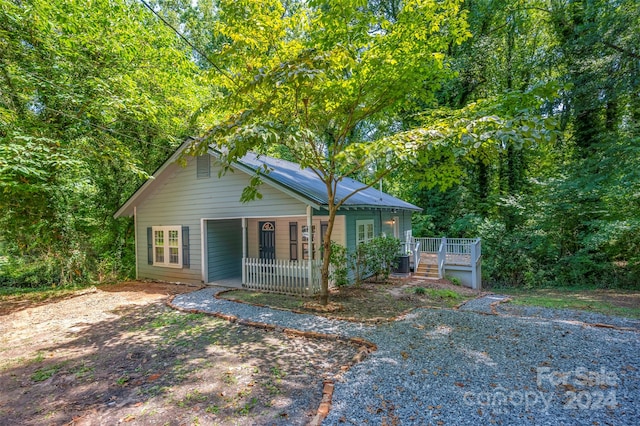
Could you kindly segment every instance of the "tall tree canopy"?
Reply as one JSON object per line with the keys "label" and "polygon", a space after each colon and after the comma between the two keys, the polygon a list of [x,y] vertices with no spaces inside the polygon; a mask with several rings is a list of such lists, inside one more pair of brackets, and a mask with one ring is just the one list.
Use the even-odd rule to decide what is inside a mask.
{"label": "tall tree canopy", "polygon": [[[574,284],[637,286],[640,275],[640,99],[640,11],[634,0],[378,0],[298,1],[158,0],[148,2],[164,22],[135,0],[0,0],[0,268],[5,257],[28,268],[32,283],[101,279],[112,272],[125,275],[133,271],[132,223],[114,221],[110,214],[186,136],[201,136],[201,147],[217,143],[229,163],[249,150],[281,156],[314,168],[327,186],[333,215],[342,200],[334,198],[336,182],[351,175],[371,185],[384,176],[384,188],[426,209],[415,221],[415,234],[483,237],[485,282],[513,285]],[[244,199],[260,196],[255,184],[244,192]]]}
{"label": "tall tree canopy", "polygon": [[[336,197],[336,187],[344,177],[370,170],[369,186],[400,164],[411,160],[422,140],[430,139],[426,133],[419,139],[388,139],[378,131],[378,123],[390,109],[409,102],[430,102],[449,70],[444,66],[445,53],[452,45],[459,44],[469,36],[464,13],[458,0],[434,1],[406,1],[392,19],[367,7],[366,3],[351,0],[301,3],[245,1],[220,1],[217,30],[225,39],[211,57],[226,71],[214,74],[213,82],[223,96],[216,115],[221,117],[203,139],[203,145],[217,144],[229,164],[250,150],[267,152],[277,145],[285,148],[287,155],[305,167],[310,167],[325,184],[328,196],[328,227],[323,239],[324,251],[322,296],[328,297],[330,242],[336,211],[353,193],[341,198]],[[253,188],[245,192],[246,199],[258,194]]]}
{"label": "tall tree canopy", "polygon": [[133,259],[122,254],[130,248],[130,224],[115,223],[110,217],[130,191],[166,157],[188,132],[188,125],[182,117],[191,115],[198,98],[196,68],[172,33],[136,3],[103,1],[19,1],[0,0],[0,237],[9,252],[19,257],[55,259],[55,281],[73,280],[93,269],[86,262],[102,262],[103,274],[118,267],[124,258],[130,264]]}

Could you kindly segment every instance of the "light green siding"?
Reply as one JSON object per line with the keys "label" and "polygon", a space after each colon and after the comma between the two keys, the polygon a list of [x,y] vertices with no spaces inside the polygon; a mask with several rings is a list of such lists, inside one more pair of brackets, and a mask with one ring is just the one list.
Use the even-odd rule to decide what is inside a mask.
{"label": "light green siding", "polygon": [[[344,216],[346,231],[346,246],[349,252],[355,251],[356,245],[356,222],[359,220],[374,220],[374,235],[378,236],[383,233],[388,236],[394,236],[394,226],[392,220],[395,216],[399,222],[398,227],[399,239],[404,242],[404,232],[411,229],[411,217],[412,213],[409,211],[399,211],[395,213],[390,211],[376,210],[346,210],[338,213]],[[354,280],[354,274],[350,269],[348,276],[348,280]]]}
{"label": "light green siding", "polygon": [[207,221],[207,246],[208,268],[208,282],[231,278],[241,277],[242,273],[242,224],[241,219],[229,219],[227,220],[221,220]]}
{"label": "light green siding", "polygon": [[[137,251],[138,277],[142,279],[153,279],[176,282],[202,283],[202,244],[201,219],[224,219],[245,217],[301,215],[306,215],[306,205],[281,191],[265,184],[259,188],[263,198],[247,203],[240,203],[241,192],[249,183],[249,175],[241,171],[229,172],[218,179],[219,167],[213,162],[211,170],[211,177],[197,179],[196,158],[189,157],[185,167],[174,164],[169,165],[136,203]],[[147,259],[147,227],[164,225],[189,226],[190,268],[168,268],[149,265]]]}
{"label": "light green siding", "polygon": [[375,237],[383,234],[390,236],[394,236],[394,226],[392,222],[393,218],[397,217],[399,221],[398,227],[400,240],[404,241],[404,232],[411,229],[411,212],[407,211],[399,211],[393,214],[391,211],[373,210],[349,210],[340,213],[345,216],[346,224],[346,245],[349,251],[355,250],[356,244],[356,222],[359,220],[368,220],[372,219],[374,222],[374,229]]}

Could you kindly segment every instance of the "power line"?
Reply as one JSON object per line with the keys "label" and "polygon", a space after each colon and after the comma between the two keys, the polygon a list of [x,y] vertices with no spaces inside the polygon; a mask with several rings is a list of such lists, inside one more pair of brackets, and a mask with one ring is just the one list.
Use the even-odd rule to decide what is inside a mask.
{"label": "power line", "polygon": [[144,141],[140,139],[108,128],[91,122],[83,119],[75,115],[54,109],[43,104],[42,107],[48,110],[89,125],[89,126],[107,133],[112,135],[117,135],[135,141],[144,145],[150,145],[163,150],[168,153],[176,150],[166,146]]}
{"label": "power line", "polygon": [[223,70],[219,67],[206,55],[201,51],[189,40],[180,32],[159,14],[144,0],[140,0],[140,2],[177,35],[195,51],[214,67],[217,71],[231,81],[235,85],[237,85],[236,81],[229,75]]}
{"label": "power line", "polygon": [[[144,145],[149,145],[163,150],[168,153],[174,151],[174,149],[166,146],[142,140],[133,136],[105,127],[82,118],[76,115],[72,114],[52,108],[46,105],[42,105],[42,107],[48,110],[62,115],[88,125],[94,128],[113,135],[117,135],[134,141]],[[62,90],[66,90],[67,89],[53,82],[23,70],[20,71],[24,74],[41,82]]]}

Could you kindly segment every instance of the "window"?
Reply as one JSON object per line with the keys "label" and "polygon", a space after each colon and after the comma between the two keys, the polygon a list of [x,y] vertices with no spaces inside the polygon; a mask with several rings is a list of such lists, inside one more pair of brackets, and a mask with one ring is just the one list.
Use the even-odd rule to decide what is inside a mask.
{"label": "window", "polygon": [[373,219],[368,220],[356,220],[356,244],[358,245],[364,242],[368,242],[374,238],[374,223]]}
{"label": "window", "polygon": [[[302,226],[302,227],[302,252],[303,250],[302,256],[304,260],[309,260],[309,230],[307,225]],[[311,258],[314,259],[315,257],[315,252],[316,230],[316,226],[312,224],[311,239]]]}
{"label": "window", "polygon": [[153,265],[157,266],[174,267],[182,267],[182,250],[181,245],[182,237],[181,233],[183,229],[179,226],[162,226],[160,227],[152,227],[153,255]]}

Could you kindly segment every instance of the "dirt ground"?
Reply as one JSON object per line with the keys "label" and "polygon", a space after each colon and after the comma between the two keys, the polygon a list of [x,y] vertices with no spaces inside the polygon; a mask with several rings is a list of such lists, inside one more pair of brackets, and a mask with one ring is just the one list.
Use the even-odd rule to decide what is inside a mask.
{"label": "dirt ground", "polygon": [[443,308],[453,308],[472,298],[478,297],[481,293],[475,290],[453,284],[447,280],[424,280],[412,278],[391,278],[383,282],[368,281],[362,284],[330,289],[329,305],[321,305],[319,297],[307,298],[270,293],[242,290],[235,290],[219,294],[220,298],[290,310],[344,320],[373,322],[392,321],[412,310],[420,307]]}
{"label": "dirt ground", "polygon": [[196,290],[193,286],[130,282],[86,291],[79,295],[45,303],[17,304],[15,300],[0,303],[0,425],[99,425],[124,423],[144,425],[223,424],[307,424],[315,413],[321,400],[323,380],[334,376],[351,362],[358,349],[345,343],[289,337],[284,334],[235,325],[206,315],[181,313],[167,307],[164,303],[170,295]]}

